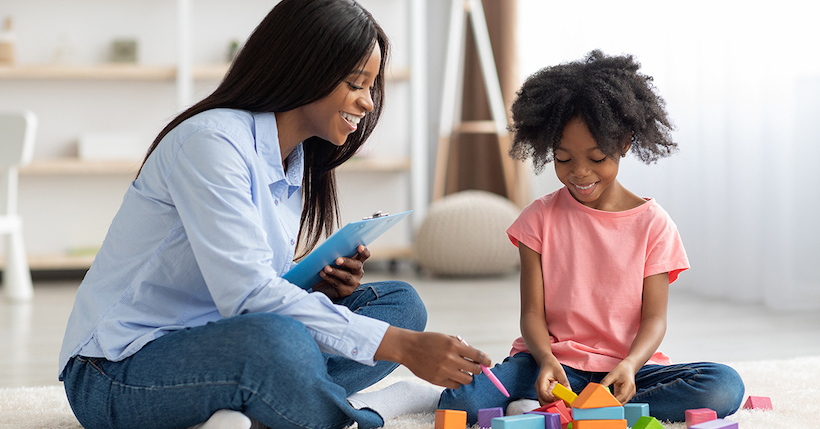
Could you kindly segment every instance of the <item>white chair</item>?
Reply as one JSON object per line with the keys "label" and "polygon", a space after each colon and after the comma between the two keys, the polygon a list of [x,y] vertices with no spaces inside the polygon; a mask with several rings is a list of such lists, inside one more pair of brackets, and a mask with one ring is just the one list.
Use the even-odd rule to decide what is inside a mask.
{"label": "white chair", "polygon": [[5,295],[9,300],[19,302],[29,301],[33,295],[31,276],[23,241],[21,218],[17,213],[18,179],[18,168],[30,162],[33,152],[37,119],[33,113],[28,111],[21,112],[0,112],[0,170],[5,170],[6,196],[5,213],[0,212],[0,235],[7,236],[7,242],[5,258],[5,267],[3,271],[3,287]]}

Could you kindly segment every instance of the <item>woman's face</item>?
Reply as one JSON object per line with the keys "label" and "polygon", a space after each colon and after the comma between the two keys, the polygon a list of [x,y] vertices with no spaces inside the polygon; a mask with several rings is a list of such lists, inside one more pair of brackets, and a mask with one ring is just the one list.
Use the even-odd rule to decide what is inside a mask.
{"label": "woman's face", "polygon": [[374,105],[371,95],[371,90],[378,75],[381,59],[381,52],[379,47],[376,43],[370,56],[361,69],[354,70],[339,84],[331,94],[310,104],[303,106],[310,129],[310,134],[328,141],[338,146],[344,145],[349,135],[357,130],[358,124],[365,114],[374,110]]}

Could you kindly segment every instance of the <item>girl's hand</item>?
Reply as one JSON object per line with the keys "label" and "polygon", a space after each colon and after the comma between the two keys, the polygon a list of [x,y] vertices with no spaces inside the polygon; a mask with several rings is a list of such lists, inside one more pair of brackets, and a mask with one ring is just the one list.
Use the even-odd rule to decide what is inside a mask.
{"label": "girl's hand", "polygon": [[324,267],[320,274],[322,281],[313,286],[314,291],[322,292],[335,302],[350,295],[360,286],[364,271],[363,267],[365,262],[371,255],[369,250],[365,245],[360,245],[357,249],[357,254],[351,258],[339,257],[334,261],[337,267],[333,267],[329,265]]}
{"label": "girl's hand", "polygon": [[556,384],[560,384],[571,390],[571,387],[565,372],[560,363],[553,357],[542,363],[541,362],[538,376],[535,385],[535,389],[541,406],[554,402],[558,400],[553,394],[552,391]]}
{"label": "girl's hand", "polygon": [[612,386],[612,390],[613,394],[622,405],[627,403],[634,395],[636,391],[635,376],[637,369],[627,360],[622,361],[610,372],[602,379],[601,384],[605,386]]}

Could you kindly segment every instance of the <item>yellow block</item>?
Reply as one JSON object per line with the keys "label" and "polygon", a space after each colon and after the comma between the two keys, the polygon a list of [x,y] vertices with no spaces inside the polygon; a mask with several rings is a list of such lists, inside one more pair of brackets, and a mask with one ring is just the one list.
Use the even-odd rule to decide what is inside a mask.
{"label": "yellow block", "polygon": [[573,401],[578,397],[574,392],[560,384],[556,384],[552,391],[553,395],[557,398],[562,400],[568,405],[566,406],[571,406]]}

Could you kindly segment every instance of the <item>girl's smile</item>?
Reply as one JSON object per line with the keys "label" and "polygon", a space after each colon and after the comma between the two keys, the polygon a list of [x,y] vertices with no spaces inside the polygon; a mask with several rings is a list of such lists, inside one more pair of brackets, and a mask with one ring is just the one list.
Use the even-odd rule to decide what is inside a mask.
{"label": "girl's smile", "polygon": [[[565,185],[576,200],[589,207],[600,210],[609,211],[619,211],[642,204],[643,200],[632,194],[620,185],[616,178],[619,166],[619,157],[612,158],[602,152],[583,119],[579,117],[575,117],[566,124],[563,131],[560,145],[555,151],[554,157],[556,174],[560,181]],[[623,154],[629,149],[628,143],[624,149]]]}

